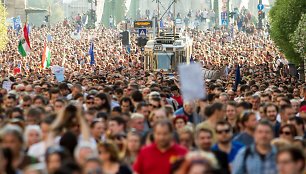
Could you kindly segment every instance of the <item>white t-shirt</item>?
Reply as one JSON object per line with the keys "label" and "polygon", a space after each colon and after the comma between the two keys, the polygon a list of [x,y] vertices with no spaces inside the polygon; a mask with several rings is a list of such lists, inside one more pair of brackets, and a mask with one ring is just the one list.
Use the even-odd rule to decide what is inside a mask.
{"label": "white t-shirt", "polygon": [[30,156],[37,158],[40,162],[44,162],[45,160],[45,154],[47,147],[46,148],[46,143],[43,141],[41,141],[37,143],[30,146],[27,154]]}

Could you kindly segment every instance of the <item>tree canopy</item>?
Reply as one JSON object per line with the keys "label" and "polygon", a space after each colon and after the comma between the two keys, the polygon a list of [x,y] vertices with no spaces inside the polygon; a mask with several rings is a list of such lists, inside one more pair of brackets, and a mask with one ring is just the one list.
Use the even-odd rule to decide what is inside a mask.
{"label": "tree canopy", "polygon": [[294,63],[300,63],[303,56],[297,52],[294,48],[294,43],[290,41],[291,37],[290,37],[294,32],[297,28],[302,15],[306,12],[306,0],[276,0],[276,1],[269,14],[271,27],[271,37],[275,43],[279,48],[285,55],[287,59]]}

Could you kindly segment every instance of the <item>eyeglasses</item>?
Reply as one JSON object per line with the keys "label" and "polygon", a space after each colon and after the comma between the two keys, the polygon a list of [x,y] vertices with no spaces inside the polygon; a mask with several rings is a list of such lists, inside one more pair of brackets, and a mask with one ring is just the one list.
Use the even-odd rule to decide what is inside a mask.
{"label": "eyeglasses", "polygon": [[230,133],[231,130],[229,129],[226,129],[222,130],[216,130],[216,133],[219,134],[226,133]]}
{"label": "eyeglasses", "polygon": [[289,131],[280,131],[280,134],[291,135],[291,132]]}
{"label": "eyeglasses", "polygon": [[94,104],[94,102],[87,101],[86,104]]}
{"label": "eyeglasses", "polygon": [[148,105],[154,108],[160,108],[162,106],[158,105],[158,106],[151,104]]}

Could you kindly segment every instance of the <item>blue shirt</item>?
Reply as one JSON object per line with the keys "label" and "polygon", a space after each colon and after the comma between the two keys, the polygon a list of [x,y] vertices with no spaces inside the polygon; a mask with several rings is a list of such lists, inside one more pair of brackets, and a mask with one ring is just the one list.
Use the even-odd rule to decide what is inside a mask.
{"label": "blue shirt", "polygon": [[252,136],[247,133],[243,132],[241,133],[240,133],[233,138],[233,140],[240,143],[245,145],[246,146],[251,145],[254,141],[254,140],[253,136]]}
{"label": "blue shirt", "polygon": [[[246,147],[241,149],[236,156],[235,160],[233,162],[232,170],[232,174],[246,174],[244,173],[251,174],[277,174],[276,162],[275,162],[277,151],[275,147],[273,145],[271,151],[262,158],[260,154],[255,150],[255,145],[253,144],[250,146],[246,146]],[[248,151],[250,153],[245,153]]]}
{"label": "blue shirt", "polygon": [[[234,162],[232,161],[236,158],[235,157],[241,148],[245,146],[244,145],[238,142],[232,141],[232,147],[230,151],[230,153],[228,153],[224,152],[226,153],[228,157],[228,161],[229,163]],[[218,146],[218,144],[215,144],[212,148],[212,150],[217,151],[221,151]]]}

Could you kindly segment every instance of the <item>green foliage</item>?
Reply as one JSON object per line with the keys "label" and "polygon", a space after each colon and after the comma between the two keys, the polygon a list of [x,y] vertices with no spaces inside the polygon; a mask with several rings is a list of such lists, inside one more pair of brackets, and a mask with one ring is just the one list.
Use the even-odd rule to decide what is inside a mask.
{"label": "green foliage", "polygon": [[6,21],[7,13],[5,9],[1,3],[0,4],[0,51],[2,51],[6,48],[7,40],[8,42],[7,30]]}
{"label": "green foliage", "polygon": [[298,52],[294,49],[294,45],[290,40],[290,35],[292,35],[296,29],[301,18],[302,17],[300,16],[306,12],[306,1],[304,0],[276,0],[276,1],[270,12],[269,17],[270,15],[271,31],[271,37],[275,43],[279,48],[285,55],[287,59],[294,63],[300,63],[302,60],[302,58]]}
{"label": "green foliage", "polygon": [[306,14],[303,14],[299,22],[298,26],[294,32],[290,37],[290,40],[293,45],[296,52],[299,53],[302,58],[306,58]]}

